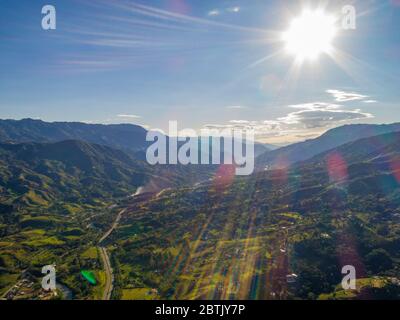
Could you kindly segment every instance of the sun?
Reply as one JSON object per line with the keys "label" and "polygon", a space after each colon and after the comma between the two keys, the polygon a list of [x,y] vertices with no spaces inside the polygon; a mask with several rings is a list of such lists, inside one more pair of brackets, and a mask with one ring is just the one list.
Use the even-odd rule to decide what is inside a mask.
{"label": "sun", "polygon": [[313,11],[309,10],[305,10],[301,15],[293,20],[288,30],[283,35],[283,40],[285,43],[287,52],[295,56],[300,61],[317,59],[322,53],[330,54],[332,47],[332,43],[337,33],[336,20],[333,16],[327,14],[321,10],[317,10]]}

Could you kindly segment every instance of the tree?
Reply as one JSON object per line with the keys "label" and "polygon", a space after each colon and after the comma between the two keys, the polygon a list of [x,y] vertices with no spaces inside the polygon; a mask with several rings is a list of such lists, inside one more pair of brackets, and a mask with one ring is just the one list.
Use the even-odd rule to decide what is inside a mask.
{"label": "tree", "polygon": [[375,249],[370,252],[366,257],[366,263],[369,269],[374,273],[378,273],[391,269],[393,266],[393,261],[389,254],[385,249],[379,248],[380,249]]}

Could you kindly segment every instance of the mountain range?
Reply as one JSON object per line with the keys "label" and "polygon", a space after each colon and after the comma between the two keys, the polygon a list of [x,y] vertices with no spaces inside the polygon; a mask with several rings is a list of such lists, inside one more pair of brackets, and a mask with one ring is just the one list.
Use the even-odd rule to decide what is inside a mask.
{"label": "mountain range", "polygon": [[7,142],[19,143],[30,142],[59,142],[65,140],[79,140],[106,146],[132,152],[143,150],[147,147],[146,136],[147,131],[142,127],[131,124],[119,124],[115,125],[91,124],[76,122],[45,122],[40,120],[28,119],[20,120],[0,120],[0,142]]}
{"label": "mountain range", "polygon": [[152,171],[146,163],[136,160],[119,150],[108,147],[75,140],[66,140],[61,142],[51,143],[40,143],[0,144],[0,194],[3,201],[20,204],[24,203],[30,205],[49,205],[52,201],[85,202],[93,202],[93,199],[104,199],[126,195],[150,180]]}
{"label": "mountain range", "polygon": [[260,170],[267,168],[267,169],[282,168],[289,166],[294,163],[308,159],[318,154],[347,143],[360,139],[379,135],[391,132],[400,131],[400,123],[396,123],[392,124],[382,124],[384,125],[367,124],[347,125],[335,128],[328,131],[319,137],[302,142],[297,143],[271,151],[268,151],[257,157],[257,166]]}
{"label": "mountain range", "polygon": [[[318,138],[274,150],[266,150],[260,145],[260,154],[256,159],[260,170],[247,177],[235,177],[230,169],[204,166],[150,166],[143,159],[146,129],[131,125],[103,125],[52,123],[29,119],[20,121],[8,120],[0,121],[0,293],[16,281],[24,269],[40,276],[40,268],[51,260],[60,267],[60,281],[72,289],[77,298],[99,297],[98,288],[88,286],[78,277],[81,269],[95,270],[100,279],[103,271],[95,244],[98,239],[114,222],[120,207],[126,208],[124,215],[118,219],[119,224],[104,244],[110,250],[115,271],[114,298],[149,297],[146,292],[152,291],[152,297],[167,299],[318,299],[359,298],[371,296],[381,298],[400,298],[400,289],[393,284],[399,279],[400,253],[400,124],[384,125],[349,125],[333,129]],[[340,288],[342,265],[354,265],[357,269],[359,289],[349,295]],[[129,196],[142,189],[151,195],[142,198]],[[296,280],[288,284],[288,274]]]}
{"label": "mountain range", "polygon": [[[60,122],[48,123],[40,120],[24,119],[19,121],[13,120],[0,120],[0,159],[2,167],[0,189],[3,199],[10,197],[17,199],[34,190],[45,198],[55,194],[63,194],[58,189],[65,191],[74,183],[80,183],[79,191],[67,193],[68,195],[79,194],[101,193],[105,190],[114,190],[110,194],[106,191],[107,196],[127,194],[139,186],[149,184],[153,190],[165,187],[183,185],[185,181],[189,184],[207,180],[217,169],[213,166],[150,166],[145,162],[144,149],[148,143],[145,138],[147,132],[144,128],[134,125],[104,125]],[[330,130],[318,138],[272,150],[261,144],[256,145],[256,163],[259,169],[283,168],[307,160],[306,165],[316,168],[316,162],[323,160],[329,150],[338,147],[337,152],[344,155],[341,161],[354,162],[364,160],[365,151],[378,152],[383,142],[377,139],[396,139],[395,135],[375,137],[381,134],[400,130],[400,123],[389,125],[348,125]],[[83,188],[84,184],[96,185],[96,188]],[[362,156],[355,159],[357,149]],[[352,159],[346,159],[347,155],[352,155]],[[383,154],[388,156],[387,149]],[[357,148],[351,143],[356,143]]]}

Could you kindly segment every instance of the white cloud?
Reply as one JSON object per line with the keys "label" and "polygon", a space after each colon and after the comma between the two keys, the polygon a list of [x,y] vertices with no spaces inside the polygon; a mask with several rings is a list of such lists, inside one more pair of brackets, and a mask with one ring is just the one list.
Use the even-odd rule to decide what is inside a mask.
{"label": "white cloud", "polygon": [[291,108],[302,109],[291,113],[284,117],[278,118],[278,120],[285,124],[294,125],[298,125],[306,129],[328,127],[333,125],[337,125],[341,122],[353,120],[358,120],[372,118],[372,114],[362,112],[360,109],[348,110],[343,109],[343,106],[329,103],[315,102],[316,103],[311,103],[295,105],[290,106]]}
{"label": "white cloud", "polygon": [[226,124],[209,124],[205,126],[206,128],[223,130],[228,128],[233,129],[235,128],[244,130],[249,129],[253,129],[257,136],[266,138],[271,137],[276,137],[288,135],[310,135],[311,132],[319,132],[340,125],[347,122],[372,118],[372,114],[363,112],[359,109],[347,110],[341,105],[323,102],[313,102],[304,104],[290,105],[289,107],[297,110],[274,120],[254,121],[241,119],[242,120],[231,120]]}
{"label": "white cloud", "polygon": [[220,11],[216,9],[212,10],[208,12],[208,16],[216,16],[220,15]]}
{"label": "white cloud", "polygon": [[331,110],[338,109],[343,106],[340,105],[322,102],[312,102],[314,103],[309,103],[293,105],[289,105],[290,108],[300,109],[309,110]]}
{"label": "white cloud", "polygon": [[358,108],[357,110],[303,110],[291,113],[284,117],[277,119],[285,124],[292,125],[298,125],[305,129],[318,128],[329,127],[333,125],[337,125],[344,121],[368,119],[374,117],[370,114],[361,112]]}
{"label": "white cloud", "polygon": [[121,114],[117,115],[117,117],[122,118],[136,119],[141,118],[141,116],[130,114]]}
{"label": "white cloud", "polygon": [[369,98],[369,96],[364,95],[354,92],[345,92],[345,91],[329,89],[330,90],[326,90],[326,92],[332,95],[336,101],[341,102],[354,101],[358,101],[363,100],[367,98]]}
{"label": "white cloud", "polygon": [[362,102],[369,104],[377,103],[379,101],[375,100],[366,100]]}
{"label": "white cloud", "polygon": [[227,106],[226,109],[245,109],[248,107],[238,105],[236,106]]}
{"label": "white cloud", "polygon": [[214,9],[208,12],[207,15],[210,16],[217,16],[221,15],[224,11],[231,13],[239,13],[241,9],[239,6],[236,6],[232,7],[227,7],[229,8],[218,10],[220,9]]}
{"label": "white cloud", "polygon": [[109,118],[108,119],[98,120],[82,120],[81,122],[89,124],[111,124],[113,121],[113,119]]}
{"label": "white cloud", "polygon": [[240,12],[240,9],[242,9],[238,6],[233,7],[227,8],[227,11],[232,13],[236,13]]}
{"label": "white cloud", "polygon": [[194,137],[198,136],[196,131],[192,129],[187,128],[185,129],[179,130],[178,135],[180,137]]}
{"label": "white cloud", "polygon": [[263,127],[268,129],[271,130],[280,130],[282,129],[281,124],[279,121],[275,120],[266,120],[262,122],[263,126]]}
{"label": "white cloud", "polygon": [[229,122],[233,124],[240,124],[238,125],[243,124],[250,124],[253,122],[246,120],[230,120]]}

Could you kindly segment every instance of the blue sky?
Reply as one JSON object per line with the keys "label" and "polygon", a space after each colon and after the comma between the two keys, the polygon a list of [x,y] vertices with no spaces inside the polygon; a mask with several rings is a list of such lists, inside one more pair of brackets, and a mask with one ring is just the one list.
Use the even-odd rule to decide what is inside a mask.
{"label": "blue sky", "polygon": [[[280,34],[288,29],[291,21],[306,8],[320,7],[323,1],[209,0],[164,0],[152,1],[106,0],[90,1],[86,0],[10,1],[0,0],[0,118],[38,118],[48,121],[83,121],[97,123],[136,123],[147,127],[167,130],[169,120],[178,120],[180,128],[200,129],[205,126],[225,127],[230,126],[252,126],[257,130],[259,140],[275,143],[287,143],[313,137],[333,127],[348,123],[388,123],[399,121],[400,75],[400,0],[360,1],[324,1],[325,12],[340,17],[341,7],[349,4],[357,8],[357,30],[339,30],[333,44],[340,54],[335,57],[323,54],[315,62],[305,62],[293,72],[294,57],[284,52]],[[57,30],[43,30],[41,26],[41,9],[44,4],[54,5],[57,11]]]}

